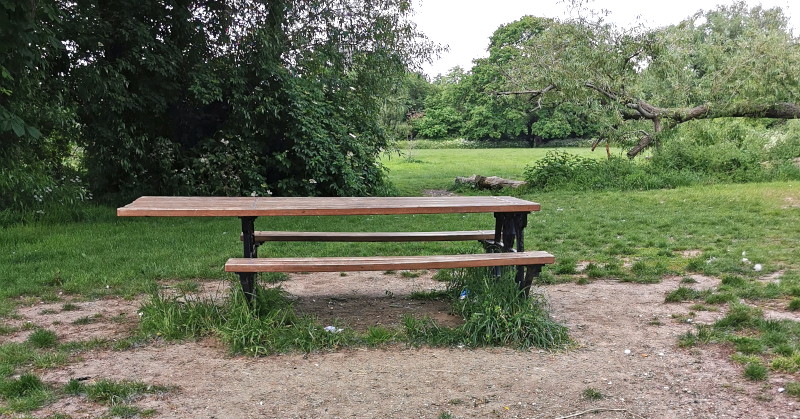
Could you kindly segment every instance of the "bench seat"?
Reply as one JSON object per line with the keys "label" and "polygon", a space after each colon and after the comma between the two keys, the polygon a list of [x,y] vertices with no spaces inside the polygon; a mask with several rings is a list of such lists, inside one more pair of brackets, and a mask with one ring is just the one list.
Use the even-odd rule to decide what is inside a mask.
{"label": "bench seat", "polygon": [[516,265],[521,266],[530,266],[550,264],[554,263],[554,256],[546,252],[539,251],[445,255],[425,256],[384,256],[362,257],[328,257],[306,258],[230,258],[225,265],[225,271],[241,273],[246,272],[319,272],[372,271],[395,270],[434,269],[476,267],[487,267]]}
{"label": "bench seat", "polygon": [[271,242],[309,241],[326,242],[404,242],[427,241],[458,241],[481,240],[490,240],[494,238],[494,230],[475,230],[471,231],[447,231],[425,232],[307,232],[285,231],[254,231],[254,237],[256,243]]}

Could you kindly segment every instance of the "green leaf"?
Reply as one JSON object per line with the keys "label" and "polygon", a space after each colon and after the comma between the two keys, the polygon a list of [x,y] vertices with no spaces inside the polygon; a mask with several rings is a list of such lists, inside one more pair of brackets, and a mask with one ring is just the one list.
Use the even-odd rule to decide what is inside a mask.
{"label": "green leaf", "polygon": [[19,137],[21,137],[25,135],[25,127],[23,122],[18,118],[13,118],[11,121],[11,127],[14,133]]}
{"label": "green leaf", "polygon": [[26,126],[26,130],[29,136],[30,136],[35,139],[39,139],[42,135],[40,131],[35,127],[31,126]]}

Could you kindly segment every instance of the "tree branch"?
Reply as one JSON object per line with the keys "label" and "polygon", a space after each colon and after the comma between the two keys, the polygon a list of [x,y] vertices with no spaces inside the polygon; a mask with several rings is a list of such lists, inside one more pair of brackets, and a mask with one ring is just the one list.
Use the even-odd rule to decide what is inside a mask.
{"label": "tree branch", "polygon": [[556,89],[555,85],[552,84],[540,90],[530,90],[516,91],[492,92],[490,93],[497,96],[506,95],[518,95],[531,94],[535,96],[539,96],[544,94],[552,90]]}
{"label": "tree branch", "polygon": [[627,156],[632,159],[651,144],[653,137],[649,134],[643,131],[639,131],[642,135],[638,144],[627,152]]}

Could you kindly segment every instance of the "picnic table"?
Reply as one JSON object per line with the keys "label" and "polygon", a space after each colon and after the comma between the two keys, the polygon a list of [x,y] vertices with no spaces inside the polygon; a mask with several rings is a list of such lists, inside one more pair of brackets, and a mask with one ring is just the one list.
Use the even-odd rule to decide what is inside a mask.
{"label": "picnic table", "polygon": [[[245,296],[250,297],[254,291],[255,273],[260,272],[323,272],[413,269],[431,269],[492,266],[518,266],[516,280],[521,289],[527,291],[533,278],[539,274],[543,265],[555,262],[553,256],[543,251],[525,251],[523,236],[529,212],[541,210],[538,203],[507,196],[385,197],[199,197],[143,196],[117,210],[117,215],[123,217],[238,217],[241,221],[243,258],[230,258],[225,265],[225,271],[238,273]],[[495,221],[493,230],[417,232],[330,232],[255,231],[256,217],[283,216],[368,216],[410,214],[452,214],[457,213],[493,213]],[[327,258],[258,258],[258,246],[267,241],[342,241],[346,242],[383,241],[447,241],[452,240],[480,240],[487,253],[464,255],[343,257]]]}

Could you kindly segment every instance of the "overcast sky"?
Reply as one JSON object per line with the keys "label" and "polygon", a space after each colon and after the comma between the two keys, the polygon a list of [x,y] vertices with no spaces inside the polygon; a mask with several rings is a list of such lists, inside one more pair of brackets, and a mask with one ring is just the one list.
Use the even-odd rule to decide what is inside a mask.
{"label": "overcast sky", "polygon": [[[487,56],[486,49],[490,35],[502,24],[514,21],[525,15],[548,17],[566,17],[568,8],[563,1],[550,0],[416,0],[414,19],[419,29],[435,42],[447,45],[451,48],[432,64],[423,66],[424,72],[431,77],[445,73],[451,68],[458,65],[468,70],[472,65],[472,59]],[[638,19],[649,27],[659,27],[676,23],[700,10],[710,10],[721,4],[731,4],[733,0],[678,0],[656,1],[606,0],[589,1],[589,8],[596,10],[608,10],[610,20],[620,25],[631,26]],[[790,18],[795,35],[800,29],[800,4],[792,7],[788,0],[767,0],[759,1],[747,0],[750,6],[761,5],[766,8],[780,6]]]}

